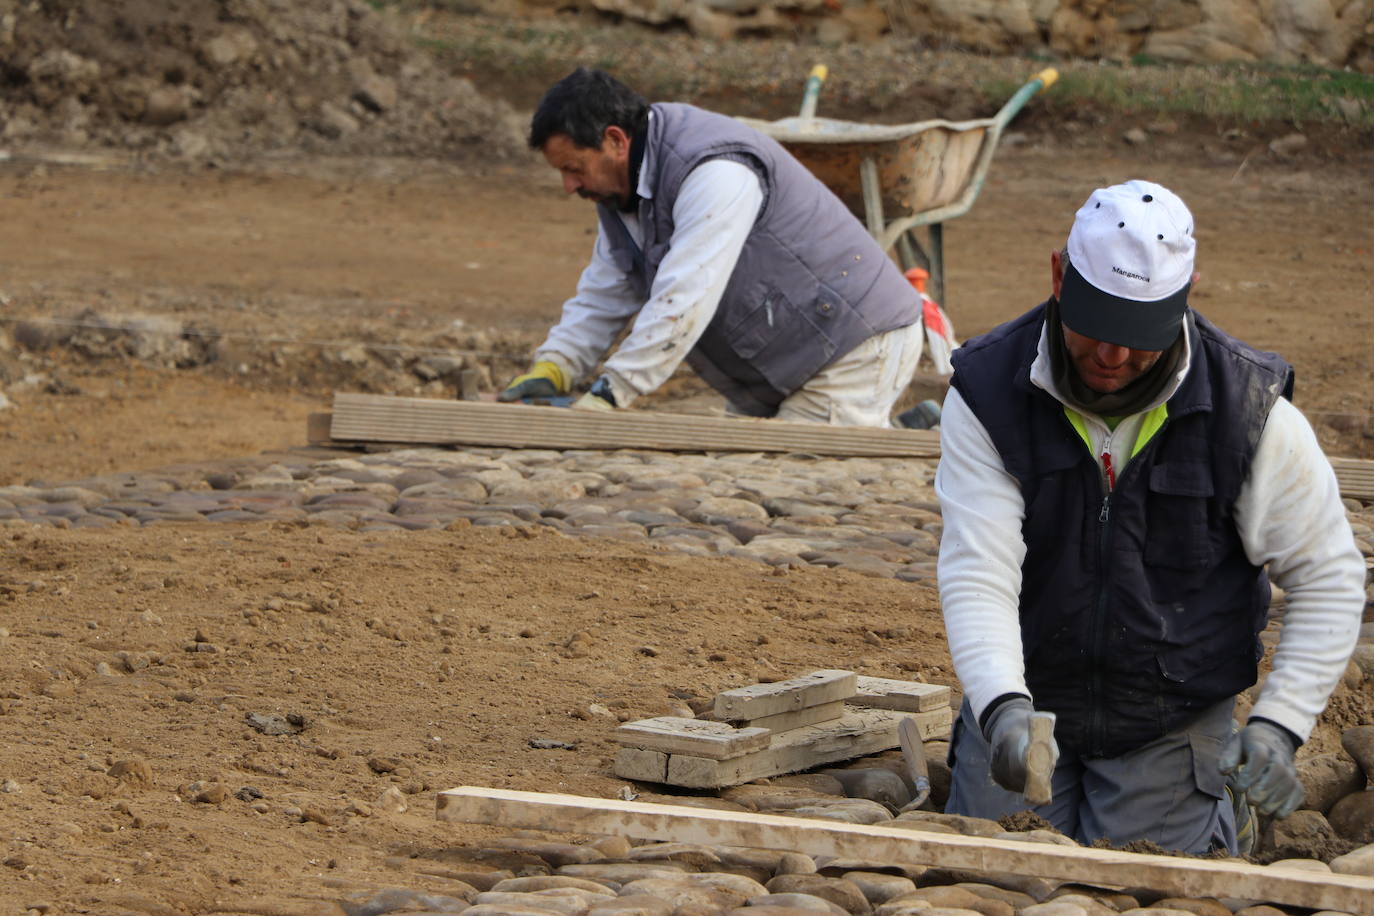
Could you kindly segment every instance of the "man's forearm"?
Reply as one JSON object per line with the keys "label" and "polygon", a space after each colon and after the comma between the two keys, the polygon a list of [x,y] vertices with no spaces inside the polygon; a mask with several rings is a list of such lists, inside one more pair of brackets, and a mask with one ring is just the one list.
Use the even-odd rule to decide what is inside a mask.
{"label": "man's forearm", "polygon": [[977,717],[996,698],[1005,694],[1029,694],[1025,680],[1018,612],[1022,562],[1026,550],[1020,535],[1024,504],[1017,482],[1006,473],[988,435],[956,391],[948,393],[942,410],[941,457],[935,484],[942,508],[943,523],[938,578],[951,656],[963,690]]}
{"label": "man's forearm", "polygon": [[1238,527],[1249,558],[1258,565],[1268,563],[1271,578],[1285,590],[1286,609],[1280,640],[1273,659],[1273,668],[1251,714],[1277,722],[1304,741],[1341,676],[1356,642],[1364,603],[1365,568],[1343,509],[1335,476],[1306,421],[1292,404],[1281,400],[1272,410],[1245,485],[1237,501]]}

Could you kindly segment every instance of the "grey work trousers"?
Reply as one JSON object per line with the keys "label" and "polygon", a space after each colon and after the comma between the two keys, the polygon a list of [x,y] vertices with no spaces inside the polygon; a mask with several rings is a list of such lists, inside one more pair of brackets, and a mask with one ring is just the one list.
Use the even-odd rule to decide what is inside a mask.
{"label": "grey work trousers", "polygon": [[954,772],[946,812],[993,819],[1030,808],[1066,835],[1085,845],[1104,838],[1117,847],[1139,840],[1151,840],[1165,849],[1200,855],[1218,848],[1237,855],[1235,816],[1225,790],[1225,777],[1217,767],[1221,746],[1233,728],[1233,699],[1207,709],[1196,721],[1116,758],[1086,758],[1062,747],[1052,780],[1053,801],[1037,808],[1027,804],[1020,794],[1007,791],[991,781],[989,748],[966,700],[955,723],[949,756]]}

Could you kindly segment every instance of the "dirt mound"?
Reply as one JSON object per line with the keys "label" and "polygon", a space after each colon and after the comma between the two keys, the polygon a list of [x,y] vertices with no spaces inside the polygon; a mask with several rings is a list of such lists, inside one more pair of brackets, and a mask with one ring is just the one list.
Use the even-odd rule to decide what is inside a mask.
{"label": "dirt mound", "polygon": [[390,21],[359,0],[321,0],[303,4],[280,0],[58,0],[37,4],[0,1],[0,141],[17,145],[119,148],[145,156],[214,161],[250,158],[266,153],[448,157],[474,162],[508,160],[524,153],[520,127],[509,105],[480,95],[469,81],[446,74],[412,46]]}

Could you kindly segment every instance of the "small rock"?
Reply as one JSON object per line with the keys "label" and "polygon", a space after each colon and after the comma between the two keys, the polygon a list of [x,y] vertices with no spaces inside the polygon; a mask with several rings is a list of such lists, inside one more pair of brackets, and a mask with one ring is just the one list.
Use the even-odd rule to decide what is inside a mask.
{"label": "small rock", "polygon": [[1134,146],[1140,146],[1149,142],[1149,134],[1142,128],[1136,126],[1125,131],[1123,135],[1123,140],[1128,144]]}
{"label": "small rock", "polygon": [[796,874],[779,874],[767,882],[768,892],[774,894],[805,894],[821,898],[835,904],[850,913],[864,913],[870,911],[870,904],[860,887],[852,881],[842,878],[831,878],[818,875]]}
{"label": "small rock", "polygon": [[302,729],[294,725],[286,718],[273,714],[250,713],[245,713],[245,718],[249,725],[263,734],[271,736],[293,735],[299,733]]}
{"label": "small rock", "polygon": [[829,914],[829,916],[848,916],[848,911],[825,899],[808,894],[794,893],[771,893],[749,899],[746,907],[733,911],[741,916],[749,916],[756,913],[785,913],[798,916],[803,912],[815,912]]}
{"label": "small rock", "polygon": [[1307,146],[1308,138],[1303,133],[1291,133],[1282,137],[1272,140],[1268,146],[1269,151],[1279,157],[1288,157]]}
{"label": "small rock", "polygon": [[398,912],[458,913],[468,909],[468,902],[460,898],[426,891],[397,888],[378,890],[352,895],[344,908],[335,908],[338,912],[376,914]]}
{"label": "small rock", "polygon": [[1339,874],[1344,874],[1374,877],[1374,844],[1369,844],[1356,849],[1344,855],[1332,859],[1329,864],[1332,872]]}
{"label": "small rock", "polygon": [[146,760],[139,758],[118,760],[106,770],[107,775],[127,783],[133,783],[146,786],[153,784],[153,774],[151,766]]}
{"label": "small rock", "polygon": [[1335,803],[1328,815],[1328,820],[1332,828],[1342,837],[1355,843],[1366,844],[1374,843],[1374,789],[1365,789],[1346,796]]}
{"label": "small rock", "polygon": [[814,875],[817,871],[817,867],[813,857],[804,854],[790,851],[782,854],[774,869],[775,875]]}
{"label": "small rock", "polygon": [[1350,727],[1344,730],[1341,737],[1342,748],[1356,761],[1368,782],[1374,783],[1374,724]]}
{"label": "small rock", "polygon": [[299,817],[302,822],[310,822],[317,823],[324,826],[332,826],[333,820],[331,816],[321,809],[313,806],[301,806]]}
{"label": "small rock", "polygon": [[390,786],[380,794],[376,802],[376,808],[392,813],[403,813],[408,810],[408,806],[401,791],[396,786]]}
{"label": "small rock", "polygon": [[229,797],[229,791],[226,786],[216,783],[205,783],[200,781],[179,787],[178,793],[181,797],[195,803],[219,805]]}
{"label": "small rock", "polygon": [[902,876],[869,871],[848,871],[841,876],[859,887],[870,904],[876,907],[894,898],[911,892],[916,889],[915,883],[912,879]]}
{"label": "small rock", "polygon": [[1366,777],[1360,766],[1351,756],[1344,753],[1322,754],[1305,760],[1297,766],[1299,778],[1305,790],[1304,808],[1327,813],[1342,798],[1365,787]]}

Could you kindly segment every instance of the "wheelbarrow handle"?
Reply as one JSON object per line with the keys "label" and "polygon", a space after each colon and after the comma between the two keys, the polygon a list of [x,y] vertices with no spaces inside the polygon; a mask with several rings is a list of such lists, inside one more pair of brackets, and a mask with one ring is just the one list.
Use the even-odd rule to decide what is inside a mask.
{"label": "wheelbarrow handle", "polygon": [[808,76],[805,86],[804,96],[799,114],[801,118],[814,118],[818,100],[822,86],[828,75],[828,67],[823,64],[818,64],[813,67]]}
{"label": "wheelbarrow handle", "polygon": [[1057,80],[1059,76],[1057,68],[1049,67],[1034,75],[1031,80],[1038,80],[1042,83],[1038,92],[1043,92],[1049,89]]}

